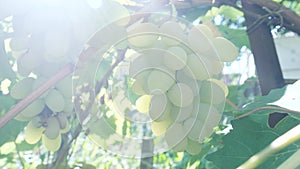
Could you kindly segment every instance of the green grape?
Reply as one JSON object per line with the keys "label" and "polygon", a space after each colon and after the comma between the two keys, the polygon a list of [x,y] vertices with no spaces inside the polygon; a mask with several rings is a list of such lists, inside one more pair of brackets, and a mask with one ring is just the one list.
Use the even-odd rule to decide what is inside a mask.
{"label": "green grape", "polygon": [[111,24],[107,26],[98,30],[91,38],[87,43],[89,45],[97,49],[99,49],[106,45],[112,46],[113,45],[118,49],[123,49],[127,47],[127,43],[126,36],[127,38],[127,33],[126,29],[122,26],[119,26],[115,24]]}
{"label": "green grape", "polygon": [[42,60],[39,53],[34,53],[33,51],[29,51],[29,52],[21,56],[17,59],[17,62],[18,72],[23,71],[29,72],[29,73],[33,71],[42,64]]}
{"label": "green grape", "polygon": [[14,119],[18,120],[19,121],[29,121],[33,118],[30,117],[27,117],[21,114],[18,114]]}
{"label": "green grape", "polygon": [[44,133],[42,136],[42,143],[44,144],[48,151],[56,152],[60,148],[61,144],[62,141],[60,133],[56,138],[52,139],[49,139]]}
{"label": "green grape", "polygon": [[187,60],[187,55],[185,51],[185,50],[178,46],[174,46],[167,49],[165,54],[164,55],[164,64],[168,67],[173,70],[179,70],[186,66]]}
{"label": "green grape", "polygon": [[152,96],[150,95],[143,95],[137,99],[135,104],[138,111],[142,113],[147,113],[149,112],[150,104]]}
{"label": "green grape", "polygon": [[128,31],[128,41],[132,46],[137,47],[143,48],[146,47],[151,47],[157,41],[158,37],[158,28],[155,24],[149,23],[142,23],[135,25],[132,29]]}
{"label": "green grape", "polygon": [[34,82],[34,80],[35,79],[27,77],[29,78],[25,78],[15,84],[10,91],[10,95],[15,99],[22,99],[24,98],[31,93],[32,89],[32,86]]}
{"label": "green grape", "polygon": [[35,144],[40,140],[44,130],[46,129],[42,127],[38,128],[33,125],[31,121],[27,124],[27,127],[25,129],[25,141],[29,144]]}
{"label": "green grape", "polygon": [[72,76],[69,76],[63,79],[58,83],[56,85],[56,89],[62,93],[65,98],[71,98],[72,96]]}
{"label": "green grape", "polygon": [[169,127],[173,122],[171,118],[168,118],[162,121],[156,122],[157,121],[152,121],[151,126],[152,132],[155,136],[159,136],[165,134],[165,133]]}
{"label": "green grape", "polygon": [[101,8],[103,16],[108,20],[114,22],[118,25],[122,26],[126,26],[130,21],[130,14],[126,7],[125,7],[121,4],[119,2],[113,1],[104,1],[105,3],[103,6],[103,8]]}
{"label": "green grape", "polygon": [[146,88],[145,80],[140,79],[137,79],[133,82],[132,86],[132,90],[135,94],[140,95],[144,95],[149,93],[145,91],[148,91],[144,89]]}
{"label": "green grape", "polygon": [[199,140],[201,133],[204,123],[203,125],[202,121],[195,119],[195,117],[192,117],[184,121],[183,125],[184,127],[185,132],[188,133],[188,138],[195,141],[201,141]]}
{"label": "green grape", "polygon": [[201,143],[198,142],[190,139],[188,139],[188,143],[186,149],[187,152],[192,155],[196,155],[200,153],[202,149],[202,147]]}
{"label": "green grape", "polygon": [[199,80],[203,80],[208,78],[210,76],[209,72],[208,67],[204,62],[204,57],[200,56],[198,56],[195,54],[190,54],[188,57],[187,64],[185,68],[183,69],[186,74],[187,75],[193,79]]}
{"label": "green grape", "polygon": [[190,104],[190,105],[186,107],[182,107],[172,106],[171,113],[172,119],[176,122],[182,122],[188,118],[192,115],[194,109],[194,105],[192,104]]}
{"label": "green grape", "polygon": [[174,75],[170,75],[170,73],[155,69],[149,75],[147,81],[148,90],[151,92],[158,91],[163,92],[163,93],[170,89],[170,88],[175,82],[174,78],[171,76],[175,76]]}
{"label": "green grape", "polygon": [[14,37],[12,38],[11,39],[11,40],[9,44],[11,49],[11,50],[16,51],[22,51],[27,49],[28,48],[28,44],[29,38],[27,37]]}
{"label": "green grape", "polygon": [[66,114],[62,112],[63,113],[58,113],[57,116],[56,116],[59,123],[59,126],[61,130],[65,129],[67,125],[68,121],[67,115]]}
{"label": "green grape", "polygon": [[211,31],[212,32],[214,37],[218,37],[222,36],[221,32],[217,29],[219,28],[215,26],[214,23],[213,23],[210,21],[207,21],[203,22],[203,25],[207,26]]}
{"label": "green grape", "polygon": [[225,62],[230,62],[235,60],[238,56],[239,52],[237,47],[232,43],[228,40],[222,37],[217,37],[213,39],[213,44],[218,55],[221,60]]}
{"label": "green grape", "polygon": [[65,101],[64,98],[60,92],[55,89],[53,89],[49,91],[49,93],[45,99],[45,102],[46,104],[49,108],[50,109],[54,112],[58,112],[63,111],[65,105]]}
{"label": "green grape", "polygon": [[36,100],[33,102],[28,106],[24,109],[23,109],[21,113],[23,116],[31,118],[37,115],[43,111],[45,104],[43,100],[39,99],[37,100]]}
{"label": "green grape", "polygon": [[109,138],[109,136],[115,133],[115,125],[112,120],[105,117],[101,117],[101,118],[89,123],[88,122],[88,127],[90,131],[90,132],[94,133],[98,135],[102,138],[105,139]]}
{"label": "green grape", "polygon": [[200,83],[197,80],[193,79],[189,76],[186,75],[185,71],[182,70],[176,71],[176,77],[175,75],[177,83],[183,83],[189,86],[192,90],[195,96],[198,95],[200,89],[198,88],[200,88],[198,83]]}
{"label": "green grape", "polygon": [[182,125],[178,123],[173,123],[167,130],[165,134],[165,138],[168,145],[171,148],[175,151],[182,151],[187,147],[187,143],[188,144],[186,135]]}
{"label": "green grape", "polygon": [[188,41],[190,45],[191,48],[197,52],[198,52],[202,53],[208,51],[211,47],[212,49],[212,44],[208,37],[211,35],[206,35],[207,31],[207,29],[202,26],[198,25],[196,26],[194,26],[190,31],[188,35]]}
{"label": "green grape", "polygon": [[206,25],[204,24],[200,24],[196,26],[198,30],[199,31],[204,34],[207,38],[211,40],[214,36],[214,34],[212,30]]}
{"label": "green grape", "polygon": [[201,85],[199,93],[201,102],[203,103],[212,104],[219,104],[224,102],[226,98],[226,93],[227,89],[226,85],[224,88],[223,84],[221,87],[220,84],[222,83],[221,81],[219,85],[218,83],[220,82],[215,83],[217,82],[211,80],[209,81],[203,81]]}
{"label": "green grape", "polygon": [[185,84],[183,83],[178,83],[173,86],[172,87],[167,93],[168,97],[172,103],[176,106],[181,107],[186,107],[192,104],[194,98],[194,94],[191,88]]}
{"label": "green grape", "polygon": [[43,121],[40,116],[36,116],[32,118],[31,122],[33,125],[34,126],[37,128],[39,128],[43,126]]}
{"label": "green grape", "polygon": [[54,139],[60,135],[60,124],[57,118],[53,116],[49,117],[48,117],[46,121],[46,125],[48,126],[46,126],[44,134],[50,139]]}
{"label": "green grape", "polygon": [[216,127],[219,123],[221,119],[222,115],[216,108],[211,105],[204,104],[200,104],[199,108],[199,112],[197,113],[197,117],[194,116],[184,121],[183,125],[185,130],[188,134],[188,136],[191,140],[198,141],[202,142],[204,138],[209,137],[213,132],[214,127]]}
{"label": "green grape", "polygon": [[154,94],[151,99],[149,110],[149,115],[152,120],[156,121],[160,121],[165,120],[169,117],[171,109],[171,105],[167,98],[165,94],[161,94],[161,93],[159,94]]}
{"label": "green grape", "polygon": [[160,26],[159,31],[161,35],[162,41],[166,44],[170,46],[178,45],[182,42],[179,42],[186,39],[184,32],[184,31],[180,24],[176,22],[172,21],[168,21],[166,22]]}
{"label": "green grape", "polygon": [[161,56],[156,54],[154,51],[152,56],[150,53],[144,54],[138,54],[138,55],[134,60],[130,62],[129,71],[129,76],[134,78],[136,75],[144,71],[148,71],[150,69],[156,68],[160,66],[162,62],[162,58]]}

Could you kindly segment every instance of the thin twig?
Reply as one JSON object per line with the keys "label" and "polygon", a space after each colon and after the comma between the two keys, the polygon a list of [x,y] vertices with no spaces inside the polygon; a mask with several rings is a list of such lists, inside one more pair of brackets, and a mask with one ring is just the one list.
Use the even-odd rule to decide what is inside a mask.
{"label": "thin twig", "polygon": [[284,112],[288,112],[298,114],[300,114],[300,111],[297,111],[284,108],[280,107],[270,106],[263,106],[265,107],[261,107],[250,111],[246,113],[236,117],[235,119],[239,119],[250,115],[256,112],[264,110],[271,110]]}
{"label": "thin twig", "polygon": [[237,105],[232,102],[231,100],[227,99],[226,100],[227,105],[228,104],[236,110],[238,110],[239,109]]}

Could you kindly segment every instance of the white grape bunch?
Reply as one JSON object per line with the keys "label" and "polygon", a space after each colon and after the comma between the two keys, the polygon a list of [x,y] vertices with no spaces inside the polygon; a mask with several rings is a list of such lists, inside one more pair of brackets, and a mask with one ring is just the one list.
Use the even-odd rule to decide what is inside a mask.
{"label": "white grape bunch", "polygon": [[238,55],[238,50],[232,43],[215,32],[215,28],[210,28],[211,25],[202,24],[190,27],[182,27],[181,21],[169,21],[160,25],[152,23],[142,23],[133,28],[128,32],[129,46],[137,52],[129,61],[129,76],[132,80],[132,90],[138,97],[135,102],[135,106],[138,111],[147,115],[151,118],[152,133],[156,136],[163,136],[168,146],[175,151],[186,151],[192,154],[198,154],[201,150],[201,143],[213,133],[213,129],[218,125],[222,115],[222,111],[228,91],[227,87],[224,83],[217,79],[221,72],[223,67],[223,62],[233,61]]}

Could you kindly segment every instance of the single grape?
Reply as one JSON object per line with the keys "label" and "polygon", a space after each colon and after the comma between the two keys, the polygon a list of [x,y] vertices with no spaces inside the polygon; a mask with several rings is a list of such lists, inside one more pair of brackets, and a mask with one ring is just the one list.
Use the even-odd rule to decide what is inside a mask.
{"label": "single grape", "polygon": [[133,82],[132,86],[132,90],[135,94],[139,95],[143,95],[148,94],[145,89],[146,87],[145,80],[137,79]]}
{"label": "single grape", "polygon": [[202,147],[201,143],[198,142],[190,139],[188,139],[188,143],[186,149],[187,152],[192,155],[196,155],[200,153],[202,149]]}
{"label": "single grape", "polygon": [[21,114],[26,117],[32,118],[40,113],[41,113],[44,108],[45,104],[44,101],[45,100],[37,99],[24,109],[22,110]]}
{"label": "single grape", "polygon": [[238,56],[239,52],[237,47],[232,43],[228,40],[222,37],[217,37],[213,39],[213,44],[218,55],[221,60],[225,62],[230,62],[235,60]]}
{"label": "single grape", "polygon": [[40,140],[44,130],[46,129],[42,127],[38,128],[33,125],[31,121],[27,124],[27,127],[25,129],[25,141],[29,144],[35,144]]}
{"label": "single grape", "polygon": [[185,50],[180,47],[176,46],[174,46],[167,49],[164,55],[164,65],[165,65],[171,69],[174,70],[179,70],[186,66],[187,60],[187,55],[185,51]]}
{"label": "single grape", "polygon": [[162,40],[161,41],[169,46],[179,45],[181,42],[181,41],[186,39],[186,37],[184,33],[184,31],[182,27],[178,22],[172,21],[167,21],[160,26],[159,31],[161,35]]}
{"label": "single grape", "polygon": [[158,37],[158,28],[155,24],[149,23],[142,23],[135,25],[132,29],[128,31],[128,41],[132,46],[141,48],[153,46],[152,45],[157,41]]}
{"label": "single grape", "polygon": [[158,94],[154,94],[151,99],[149,110],[149,115],[152,120],[157,121],[161,121],[166,119],[169,118],[170,113],[171,109],[171,104],[168,99],[166,95],[164,93],[160,93]]}
{"label": "single grape", "polygon": [[189,106],[185,107],[172,106],[171,112],[171,116],[174,121],[177,122],[182,122],[191,116],[193,112],[194,108],[194,104],[190,104]]}
{"label": "single grape", "polygon": [[194,94],[191,88],[185,84],[183,83],[178,83],[173,86],[172,87],[167,93],[168,97],[172,103],[176,106],[181,107],[186,107],[192,104],[194,96]]}
{"label": "single grape", "polygon": [[193,79],[189,76],[187,76],[184,70],[178,70],[180,71],[176,71],[176,82],[179,83],[183,83],[189,86],[192,90],[195,96],[198,95],[200,89],[199,84],[199,82],[197,80]]}
{"label": "single grape", "polygon": [[50,109],[54,112],[58,112],[63,111],[65,104],[65,100],[63,96],[60,92],[55,89],[53,89],[49,91],[49,93],[45,99],[45,102],[46,104],[49,108]]}
{"label": "single grape", "polygon": [[175,76],[173,75],[171,75],[167,72],[162,71],[157,69],[154,69],[149,75],[147,81],[148,90],[151,92],[157,91],[164,92],[165,92],[171,88],[171,87],[175,82],[174,78],[171,76]]}
{"label": "single grape", "polygon": [[185,68],[183,69],[186,75],[187,75],[193,79],[199,80],[203,80],[208,78],[210,75],[209,69],[212,69],[208,67],[204,61],[204,57],[203,56],[199,56],[195,54],[190,54],[188,57],[187,64]]}
{"label": "single grape", "polygon": [[208,33],[208,36],[207,33],[207,28],[209,27],[205,27],[202,25],[197,25],[193,27],[192,28],[188,35],[188,41],[190,45],[190,46],[195,52],[199,52],[202,53],[208,51],[211,47],[212,49],[212,44],[208,37],[210,37],[212,33]]}
{"label": "single grape", "polygon": [[[221,86],[215,82],[211,80],[209,81],[203,81],[201,85],[199,93],[201,102],[203,103],[212,104],[219,104],[224,102],[226,98],[226,86],[224,87],[223,85]],[[220,83],[222,83],[221,81]]]}
{"label": "single grape", "polygon": [[184,130],[182,125],[178,123],[173,123],[167,130],[165,134],[165,138],[168,145],[171,148],[175,151],[182,151],[186,148],[188,143],[187,140],[186,134]]}
{"label": "single grape", "polygon": [[60,124],[57,118],[58,117],[50,116],[52,117],[48,117],[46,121],[46,126],[44,134],[50,139],[54,139],[58,137],[59,134],[60,136]]}
{"label": "single grape", "polygon": [[11,88],[10,93],[11,96],[16,99],[22,99],[28,95],[32,92],[32,86],[34,82],[34,79],[29,77],[27,78],[25,78],[18,82]]}
{"label": "single grape", "polygon": [[130,14],[126,7],[123,6],[123,5],[116,1],[104,1],[103,7],[101,8],[103,16],[108,20],[111,22],[115,22],[117,24],[121,26],[125,26],[129,23],[131,18],[130,15]]}
{"label": "single grape", "polygon": [[147,113],[149,112],[150,104],[152,96],[150,95],[143,95],[137,99],[135,104],[138,111],[142,113]]}
{"label": "single grape", "polygon": [[156,122],[157,121],[152,121],[151,126],[152,132],[155,136],[159,136],[165,134],[165,133],[171,124],[173,123],[172,118],[168,118],[162,121]]}
{"label": "single grape", "polygon": [[49,139],[44,133],[42,136],[42,143],[44,144],[48,151],[56,152],[60,148],[61,144],[62,141],[60,133],[56,138],[52,139]]}

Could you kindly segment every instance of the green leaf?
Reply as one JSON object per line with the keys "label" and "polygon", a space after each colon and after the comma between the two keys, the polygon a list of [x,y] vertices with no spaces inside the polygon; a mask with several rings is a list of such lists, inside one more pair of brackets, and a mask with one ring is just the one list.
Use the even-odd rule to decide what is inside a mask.
{"label": "green leaf", "polygon": [[1,43],[0,41],[0,82],[3,79],[7,78],[10,79],[15,79],[15,74],[12,69],[12,67],[9,62],[9,58],[4,50],[4,45],[3,40],[2,42],[0,38]]}
{"label": "green leaf", "polygon": [[219,8],[219,13],[224,15],[224,17],[230,19],[234,21],[236,21],[238,18],[243,16],[243,12],[240,11],[230,6],[226,6],[224,5]]}
{"label": "green leaf", "polygon": [[36,145],[32,144],[28,144],[26,141],[22,141],[22,142],[17,144],[17,150],[20,151],[26,151],[33,150]]}
{"label": "green leaf", "polygon": [[15,104],[15,100],[9,95],[1,95],[0,93],[0,115],[1,115],[6,112]]}
{"label": "green leaf", "polygon": [[[281,121],[273,128],[269,128],[267,123],[259,123],[253,120],[249,117],[233,121],[232,120],[232,125],[233,129],[230,133],[223,137],[223,148],[207,156],[207,159],[213,162],[218,168],[223,169],[227,169],[236,168],[255,154],[270,144],[273,140],[298,124],[299,124],[299,121],[293,118],[288,116]],[[282,151],[275,154],[269,158],[266,162],[262,164],[259,168],[263,169],[276,168],[280,164],[298,149],[300,145],[300,141],[299,141],[292,145],[291,145]],[[266,116],[261,116],[261,118],[269,118]]]}
{"label": "green leaf", "polygon": [[212,6],[201,6],[199,7],[190,9],[184,12],[184,18],[191,22],[195,21],[197,19],[201,16],[206,14],[209,9],[210,11],[211,7]]}
{"label": "green leaf", "polygon": [[0,141],[0,146],[1,146],[5,143],[10,141],[14,141],[20,132],[22,131],[26,124],[26,122],[21,122],[13,119],[3,127],[0,130],[0,134],[1,138]]}

